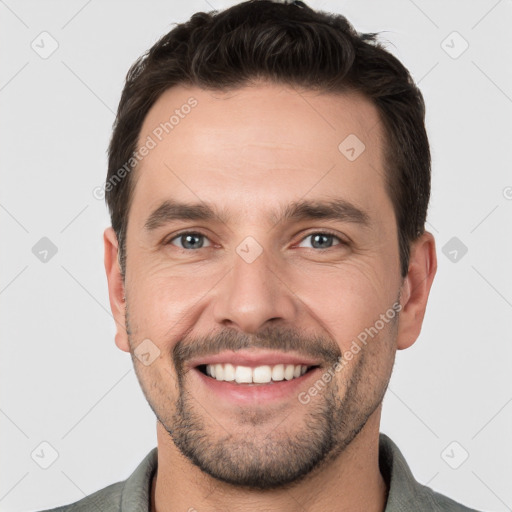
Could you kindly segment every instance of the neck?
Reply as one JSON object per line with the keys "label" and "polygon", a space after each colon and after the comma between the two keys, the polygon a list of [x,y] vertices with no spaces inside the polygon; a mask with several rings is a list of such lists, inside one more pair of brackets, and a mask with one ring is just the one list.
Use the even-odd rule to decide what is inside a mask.
{"label": "neck", "polygon": [[152,482],[151,503],[151,512],[171,512],[187,510],[200,510],[206,512],[225,510],[228,503],[229,510],[250,512],[266,510],[317,512],[328,510],[339,512],[362,510],[369,512],[383,512],[386,506],[387,494],[387,487],[379,469],[379,429],[381,405],[369,419],[365,426],[343,452],[328,463],[319,467],[298,483],[284,489],[262,490],[241,489],[215,479],[204,473],[180,453],[161,424],[157,421],[158,459],[158,466],[156,475]]}

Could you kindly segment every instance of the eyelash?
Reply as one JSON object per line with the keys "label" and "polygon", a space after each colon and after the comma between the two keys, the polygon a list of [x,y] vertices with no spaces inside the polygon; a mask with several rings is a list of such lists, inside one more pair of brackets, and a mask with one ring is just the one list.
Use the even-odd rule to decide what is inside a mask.
{"label": "eyelash", "polygon": [[[307,234],[301,239],[299,243],[301,243],[306,239],[311,236],[319,234],[331,236],[338,240],[340,243],[328,248],[323,249],[319,249],[311,248],[317,252],[324,252],[335,248],[339,246],[344,246],[348,245],[348,242],[339,237],[337,234],[328,230],[324,230],[320,231],[314,231]],[[201,236],[208,239],[207,235],[199,231],[184,231],[175,235],[166,242],[165,241],[164,245],[172,245],[171,242],[183,236],[188,235],[196,235]],[[194,252],[200,249],[207,249],[211,247],[202,247],[198,249],[186,249],[176,246],[176,248],[182,251],[190,252]]]}

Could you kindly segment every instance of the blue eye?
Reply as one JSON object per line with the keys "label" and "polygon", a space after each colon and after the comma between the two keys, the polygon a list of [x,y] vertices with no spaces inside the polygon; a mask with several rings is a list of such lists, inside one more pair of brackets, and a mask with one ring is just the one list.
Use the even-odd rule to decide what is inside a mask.
{"label": "blue eye", "polygon": [[205,247],[203,242],[200,240],[207,240],[206,236],[200,233],[196,232],[184,232],[173,238],[166,243],[174,245],[172,241],[180,240],[181,244],[180,248],[185,250],[198,249]]}
{"label": "blue eye", "polygon": [[333,245],[331,240],[336,239],[339,241],[339,244],[333,244],[336,245],[343,245],[346,243],[337,236],[332,233],[326,232],[315,232],[311,233],[304,238],[301,243],[309,238],[313,237],[311,244],[318,244],[317,247],[313,246],[314,249],[330,249]]}
{"label": "blue eye", "polygon": [[[199,232],[182,232],[168,241],[167,245],[174,245],[181,249],[186,250],[202,249],[203,248],[210,247],[211,245],[207,236]],[[310,238],[312,239],[311,244],[313,245],[313,249],[325,250],[338,245],[346,245],[346,243],[339,237],[333,233],[321,231],[308,234],[303,238],[299,246],[303,246],[304,241]],[[338,243],[333,243],[334,238]],[[179,241],[179,245],[174,242]],[[206,240],[208,245],[204,245]]]}

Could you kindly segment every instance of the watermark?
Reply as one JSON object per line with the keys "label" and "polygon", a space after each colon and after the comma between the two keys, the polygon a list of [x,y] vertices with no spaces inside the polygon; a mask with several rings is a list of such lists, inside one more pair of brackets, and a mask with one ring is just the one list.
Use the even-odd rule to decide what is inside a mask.
{"label": "watermark", "polygon": [[262,246],[251,236],[247,236],[237,247],[236,250],[237,254],[249,264],[253,262],[262,254],[263,250]]}
{"label": "watermark", "polygon": [[42,237],[32,248],[32,253],[43,263],[47,263],[57,254],[58,250],[57,246],[47,237]]}
{"label": "watermark", "polygon": [[466,255],[468,251],[468,247],[458,238],[454,236],[442,247],[442,253],[453,263],[457,263]]}
{"label": "watermark", "polygon": [[457,469],[469,458],[469,454],[465,448],[457,441],[452,441],[440,454],[441,457],[447,465],[453,469]]}
{"label": "watermark", "polygon": [[365,151],[366,147],[364,143],[354,134],[349,134],[338,146],[339,151],[350,161],[353,162]]}
{"label": "watermark", "polygon": [[322,375],[309,389],[298,394],[298,400],[301,404],[306,405],[311,401],[311,397],[317,395],[335,376],[335,374],[340,372],[362,349],[367,343],[369,335],[373,339],[384,327],[387,324],[402,310],[402,306],[399,302],[395,302],[385,313],[379,315],[379,319],[374,322],[373,326],[366,328],[358,334],[356,338],[352,340],[351,347],[342,354],[338,359],[335,364],[326,371]]}
{"label": "watermark", "polygon": [[31,453],[31,458],[43,469],[47,469],[56,461],[59,456],[58,452],[48,441],[42,441]]}
{"label": "watermark", "polygon": [[195,107],[198,105],[198,101],[193,97],[189,97],[187,102],[181,105],[179,109],[175,109],[173,115],[171,115],[167,121],[161,123],[153,129],[151,133],[141,145],[115,174],[112,175],[102,186],[98,186],[93,189],[92,194],[95,199],[101,200],[105,198],[105,193],[109,192],[129,174],[135,167],[140,162],[166,137],[191,111]]}
{"label": "watermark", "polygon": [[453,31],[442,41],[440,45],[447,55],[453,59],[457,59],[469,48],[469,44],[467,40],[457,31]]}
{"label": "watermark", "polygon": [[59,44],[57,40],[47,31],[42,31],[31,43],[31,49],[38,54],[40,58],[46,60],[59,48]]}
{"label": "watermark", "polygon": [[138,358],[140,362],[146,366],[151,365],[160,355],[161,351],[150,339],[144,339],[136,348],[134,351],[134,355]]}

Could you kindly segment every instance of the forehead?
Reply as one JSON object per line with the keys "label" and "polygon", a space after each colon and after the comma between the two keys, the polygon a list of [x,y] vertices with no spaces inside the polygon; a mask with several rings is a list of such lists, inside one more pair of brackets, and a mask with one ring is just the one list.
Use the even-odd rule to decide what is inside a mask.
{"label": "forehead", "polygon": [[134,170],[135,188],[132,206],[148,211],[167,198],[177,196],[192,201],[222,202],[225,207],[235,199],[232,192],[236,191],[239,207],[253,208],[255,204],[282,207],[286,200],[296,200],[307,195],[312,198],[352,196],[353,202],[368,210],[378,210],[379,203],[386,203],[383,174],[382,129],[377,108],[358,93],[329,94],[266,83],[261,83],[227,92],[180,86],[169,89],[157,100],[146,116],[139,135],[138,152],[144,146],[151,147]]}

